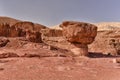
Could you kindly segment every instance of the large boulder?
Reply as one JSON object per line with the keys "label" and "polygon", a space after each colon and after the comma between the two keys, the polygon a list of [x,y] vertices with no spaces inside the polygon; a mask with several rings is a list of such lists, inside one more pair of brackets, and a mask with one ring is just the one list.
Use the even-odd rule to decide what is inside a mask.
{"label": "large boulder", "polygon": [[81,22],[67,21],[64,22],[59,26],[63,28],[63,34],[66,38],[68,41],[78,43],[85,44],[89,44],[93,42],[97,34],[97,27],[95,25],[87,23]]}
{"label": "large boulder", "polygon": [[70,21],[66,21],[61,24],[60,25],[60,26],[63,30],[63,35],[66,39],[67,41],[71,43],[74,47],[74,48],[69,49],[75,54],[73,55],[79,56],[84,55],[88,55],[88,44],[91,44],[94,40],[97,34],[97,27],[95,25],[87,23],[81,22]]}

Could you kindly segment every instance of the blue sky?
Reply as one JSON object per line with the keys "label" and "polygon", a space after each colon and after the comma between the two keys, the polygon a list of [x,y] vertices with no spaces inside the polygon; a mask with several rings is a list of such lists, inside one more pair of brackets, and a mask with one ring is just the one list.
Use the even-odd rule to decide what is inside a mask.
{"label": "blue sky", "polygon": [[47,26],[51,26],[59,24],[63,21],[68,20],[80,21],[89,22],[93,22],[91,23],[98,22],[115,22],[115,21],[119,22],[120,20],[120,0],[0,0],[0,16],[6,16],[22,20],[25,20],[34,22],[42,24]]}

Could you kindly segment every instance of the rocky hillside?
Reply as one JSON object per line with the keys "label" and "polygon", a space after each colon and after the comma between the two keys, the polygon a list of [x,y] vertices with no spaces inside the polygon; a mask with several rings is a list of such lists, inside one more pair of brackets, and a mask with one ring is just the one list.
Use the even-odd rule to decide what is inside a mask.
{"label": "rocky hillside", "polygon": [[21,21],[13,18],[8,17],[4,17],[0,16],[0,24],[7,24],[5,23],[12,25],[18,22],[19,22]]}
{"label": "rocky hillside", "polygon": [[[47,27],[41,24],[35,23],[33,23],[29,21],[24,21],[16,19],[13,18],[0,16],[0,24],[9,24],[11,26],[17,24],[15,23],[19,24],[24,25],[24,23],[21,24],[21,22],[25,22],[29,22],[29,23],[32,24],[31,23],[33,24],[35,25],[35,27],[39,27],[42,26],[40,27],[45,28]],[[27,23],[25,23],[25,24],[26,24]]]}
{"label": "rocky hillside", "polygon": [[94,25],[98,26],[98,30],[100,31],[105,30],[115,30],[120,29],[120,22],[100,22],[102,23],[97,23]]}
{"label": "rocky hillside", "polygon": [[[103,22],[99,23],[97,23],[93,24],[96,25],[98,27],[98,31],[109,30],[115,30],[120,29],[120,22]],[[57,26],[53,26],[49,28],[56,29],[63,29],[58,26],[60,25],[55,25]]]}
{"label": "rocky hillside", "polygon": [[[43,25],[35,23],[28,21],[22,21],[7,17],[0,17],[0,36],[9,37],[25,37],[31,41],[34,42],[41,42],[41,33],[41,29],[46,29],[47,27]],[[40,39],[40,40],[36,40],[39,39]]]}

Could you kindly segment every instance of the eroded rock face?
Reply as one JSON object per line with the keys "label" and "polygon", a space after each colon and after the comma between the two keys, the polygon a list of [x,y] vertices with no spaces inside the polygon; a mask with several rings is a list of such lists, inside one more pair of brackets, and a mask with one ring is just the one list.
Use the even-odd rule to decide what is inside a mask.
{"label": "eroded rock face", "polygon": [[97,27],[94,25],[88,23],[78,22],[70,21],[66,21],[64,22],[59,26],[62,27],[63,31],[63,34],[69,42],[75,42],[85,44],[89,44],[93,42],[97,34]]}
{"label": "eroded rock face", "polygon": [[21,37],[20,33],[21,35],[22,33],[22,29],[18,28],[14,27],[16,26],[11,26],[8,24],[0,24],[0,36],[9,37]]}
{"label": "eroded rock face", "polygon": [[43,25],[39,24],[35,23],[37,24],[34,24],[34,30],[37,31],[41,31],[43,29],[47,29],[47,27]]}
{"label": "eroded rock face", "polygon": [[7,38],[1,37],[0,38],[0,47],[4,47],[9,41]]}
{"label": "eroded rock face", "polygon": [[7,24],[0,24],[0,36],[5,36],[6,38],[9,33],[10,26]]}
{"label": "eroded rock face", "polygon": [[103,54],[108,55],[108,54],[114,56],[119,55],[120,53],[120,30],[118,29],[119,30],[105,31],[98,31],[97,36],[94,42],[90,45],[89,46],[89,51],[91,52],[95,52],[99,53],[99,52]]}
{"label": "eroded rock face", "polygon": [[42,42],[41,33],[37,31],[32,31],[28,30],[27,32],[26,30],[26,39],[27,39],[32,42],[36,42],[37,43]]}
{"label": "eroded rock face", "polygon": [[97,34],[97,27],[94,25],[88,23],[80,22],[68,21],[63,22],[61,25],[60,23],[60,27],[62,27],[63,31],[63,35],[66,39],[68,42],[69,40],[70,44],[71,42],[74,47],[70,49],[74,54],[74,55],[79,56],[85,55],[84,56],[88,55],[88,46],[87,45],[92,43],[94,40]]}
{"label": "eroded rock face", "polygon": [[35,24],[31,22],[17,22],[17,23],[11,26],[8,24],[0,24],[0,36],[9,37],[27,37],[28,40],[34,42],[41,42],[42,41],[41,38],[41,29],[45,29],[46,27],[42,25],[38,24]]}
{"label": "eroded rock face", "polygon": [[18,29],[19,28],[23,30],[34,30],[34,23],[25,21],[26,22],[19,22],[14,25],[13,26]]}
{"label": "eroded rock face", "polygon": [[62,30],[52,29],[42,29],[41,31],[44,36],[51,37],[58,37],[63,36]]}
{"label": "eroded rock face", "polygon": [[63,39],[63,35],[62,30],[54,29],[43,29],[41,30],[42,36],[42,40],[43,38],[44,42],[49,41],[54,42],[58,42],[62,41],[61,36]]}
{"label": "eroded rock face", "polygon": [[75,44],[76,43],[72,44],[74,47],[70,49],[74,54],[74,56],[87,56],[88,54],[88,46],[85,44],[77,44],[79,43]]}
{"label": "eroded rock face", "polygon": [[18,28],[24,30],[24,31],[28,30],[33,31],[40,31],[42,29],[46,29],[47,27],[43,25],[39,24],[31,23],[33,22],[24,21],[23,22],[19,22],[12,26],[15,26],[18,30]]}
{"label": "eroded rock face", "polygon": [[111,55],[116,55],[120,54],[120,44],[119,39],[110,39],[109,42],[109,44],[112,49],[110,50],[114,50],[108,53]]}
{"label": "eroded rock face", "polygon": [[18,31],[20,32],[18,34],[21,38],[21,36],[24,37],[25,36],[29,41],[34,42],[38,42],[36,43],[41,42],[42,42],[41,35],[41,29],[43,29],[48,28],[44,26],[39,24],[33,24],[35,23],[24,21],[26,22],[19,22],[14,25],[14,26],[17,30]]}

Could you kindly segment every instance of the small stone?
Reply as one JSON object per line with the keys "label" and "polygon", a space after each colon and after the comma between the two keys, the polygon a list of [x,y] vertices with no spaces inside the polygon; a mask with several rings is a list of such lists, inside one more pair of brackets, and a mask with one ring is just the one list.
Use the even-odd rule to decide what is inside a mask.
{"label": "small stone", "polygon": [[0,72],[2,70],[4,70],[4,68],[0,68]]}
{"label": "small stone", "polygon": [[112,61],[113,63],[117,63],[116,59],[113,59]]}
{"label": "small stone", "polygon": [[119,63],[120,63],[120,59],[116,59],[116,62]]}
{"label": "small stone", "polygon": [[120,59],[113,59],[112,62],[115,63],[120,63]]}
{"label": "small stone", "polygon": [[43,49],[49,49],[49,46],[43,46]]}

